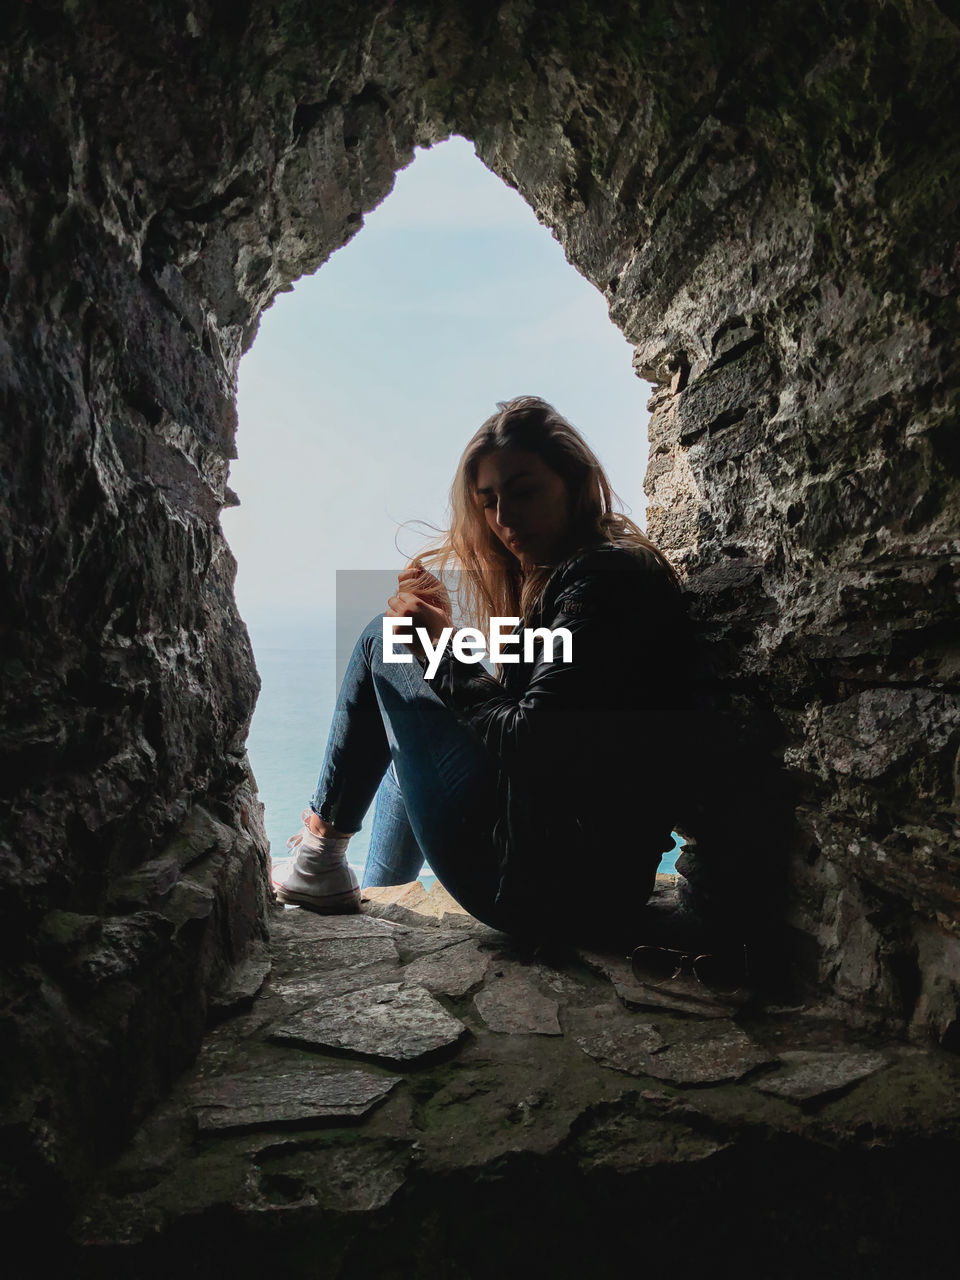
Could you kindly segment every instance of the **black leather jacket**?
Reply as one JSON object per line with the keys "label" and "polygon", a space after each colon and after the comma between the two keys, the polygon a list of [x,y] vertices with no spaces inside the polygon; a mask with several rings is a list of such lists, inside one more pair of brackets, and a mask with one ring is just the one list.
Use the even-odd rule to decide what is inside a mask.
{"label": "black leather jacket", "polygon": [[520,663],[503,666],[501,681],[476,665],[461,663],[447,650],[431,683],[436,693],[480,738],[496,763],[498,804],[493,834],[501,874],[497,905],[507,923],[551,913],[562,932],[586,913],[638,910],[649,895],[661,853],[672,846],[677,762],[673,755],[684,651],[685,625],[682,597],[671,576],[649,553],[599,541],[557,565],[546,585],[532,625],[568,629],[572,636],[572,661],[544,661],[542,640],[533,664]]}

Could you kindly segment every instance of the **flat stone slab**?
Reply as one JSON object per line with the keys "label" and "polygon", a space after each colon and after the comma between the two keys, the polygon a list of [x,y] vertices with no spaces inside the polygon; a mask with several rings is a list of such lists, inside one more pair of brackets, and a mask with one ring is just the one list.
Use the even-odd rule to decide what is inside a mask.
{"label": "flat stone slab", "polygon": [[301,1007],[308,1004],[312,1007],[321,1001],[353,991],[398,981],[400,974],[399,960],[395,956],[388,960],[339,970],[326,970],[316,974],[294,973],[288,977],[271,981],[270,990],[281,997],[287,1004]]}
{"label": "flat stone slab", "polygon": [[321,940],[321,938],[349,938],[394,937],[399,931],[398,925],[363,911],[344,915],[322,915],[317,911],[311,911],[301,906],[285,906],[282,911],[270,916],[270,940],[274,947],[280,943],[291,941]]}
{"label": "flat stone slab", "polygon": [[327,1071],[308,1065],[291,1069],[237,1073],[200,1081],[192,1091],[195,1116],[200,1133],[226,1133],[238,1130],[279,1127],[304,1127],[316,1123],[360,1118],[389,1093],[401,1077],[380,1075],[358,1069]]}
{"label": "flat stone slab", "polygon": [[292,942],[298,945],[335,938],[382,937],[394,938],[399,931],[396,924],[363,911],[344,915],[324,915],[301,907],[288,907],[271,917],[270,926],[271,942],[274,948]]}
{"label": "flat stone slab", "polygon": [[396,943],[403,931],[400,926],[361,913],[342,916],[324,916],[302,908],[289,908],[271,919],[271,943],[275,958],[275,982],[282,982],[285,975],[295,968],[301,977],[323,971],[357,969],[378,964],[399,965]]}
{"label": "flat stone slab", "polygon": [[302,933],[306,931],[317,939],[375,937],[396,938],[403,929],[394,923],[363,913],[325,916],[302,908],[290,908],[285,913],[288,920],[295,910],[299,915],[299,919],[290,920],[290,928]]}
{"label": "flat stone slab", "polygon": [[582,1050],[602,1065],[637,1076],[650,1076],[678,1085],[710,1084],[737,1079],[758,1067],[776,1060],[731,1022],[721,1023],[714,1019],[703,1022],[654,1023],[637,1015],[632,1017],[607,1005],[588,1010],[568,1011],[566,1019],[572,1037]]}
{"label": "flat stone slab", "polygon": [[465,932],[462,928],[450,927],[430,922],[427,927],[411,928],[404,926],[394,926],[403,932],[396,942],[401,953],[408,957],[408,961],[455,946],[465,943]]}
{"label": "flat stone slab", "polygon": [[312,944],[305,958],[315,970],[333,970],[382,964],[399,964],[399,958],[394,940],[390,937],[363,936],[324,939]]}
{"label": "flat stone slab", "polygon": [[667,1042],[650,1022],[639,1019],[627,1023],[611,1020],[608,1010],[605,1016],[600,1016],[574,1031],[575,1042],[601,1065],[634,1075],[651,1075],[648,1066],[651,1055],[664,1048]]}
{"label": "flat stone slab", "polygon": [[777,1059],[753,1041],[734,1023],[713,1023],[692,1024],[682,1032],[683,1039],[678,1038],[663,1049],[649,1054],[644,1073],[680,1085],[700,1085],[736,1080],[762,1065],[770,1064]]}
{"label": "flat stone slab", "polygon": [[740,1002],[729,1000],[716,994],[693,978],[681,978],[662,985],[640,983],[634,975],[630,961],[583,949],[579,954],[587,966],[610,981],[619,999],[628,1008],[656,1009],[693,1014],[705,1018],[730,1018],[740,1008]]}
{"label": "flat stone slab", "polygon": [[506,972],[503,977],[495,978],[474,997],[473,1003],[486,1025],[493,1031],[511,1034],[562,1035],[558,1017],[558,1002],[544,995],[531,977],[518,969]]}
{"label": "flat stone slab", "polygon": [[438,992],[455,997],[462,996],[483,980],[491,960],[490,953],[482,951],[477,942],[471,939],[447,947],[432,954],[416,959],[403,969],[404,982],[421,986],[432,992]]}
{"label": "flat stone slab", "polygon": [[779,1056],[785,1070],[775,1075],[752,1082],[759,1091],[798,1102],[804,1102],[835,1095],[882,1069],[887,1063],[885,1056],[878,1052],[824,1052],[812,1050],[783,1051]]}
{"label": "flat stone slab", "polygon": [[319,1001],[313,1008],[304,1010],[274,1029],[270,1039],[357,1054],[388,1062],[409,1064],[456,1043],[466,1031],[464,1024],[452,1016],[424,988],[394,983],[386,983]]}

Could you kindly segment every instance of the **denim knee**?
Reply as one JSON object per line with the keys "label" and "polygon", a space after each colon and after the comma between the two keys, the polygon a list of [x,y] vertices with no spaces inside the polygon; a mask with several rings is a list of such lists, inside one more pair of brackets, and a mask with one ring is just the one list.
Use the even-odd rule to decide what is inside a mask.
{"label": "denim knee", "polygon": [[376,614],[364,627],[357,640],[357,645],[361,647],[369,663],[378,651],[373,648],[374,644],[382,647],[384,613]]}
{"label": "denim knee", "polygon": [[[385,614],[381,613],[374,616],[365,626],[360,634],[357,644],[361,647],[369,665],[376,661],[377,665],[382,665],[384,650],[384,635],[383,626]],[[393,652],[397,654],[408,653],[408,658],[398,659],[404,663],[416,662],[409,645],[399,638],[392,638]]]}

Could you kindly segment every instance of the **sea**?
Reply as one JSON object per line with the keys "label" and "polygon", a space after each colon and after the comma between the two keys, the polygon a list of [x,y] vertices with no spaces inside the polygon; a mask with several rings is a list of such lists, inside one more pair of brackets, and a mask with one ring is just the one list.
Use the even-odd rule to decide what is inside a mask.
{"label": "sea", "polygon": [[[262,685],[248,740],[248,752],[265,812],[265,823],[276,873],[278,864],[291,855],[285,842],[301,828],[301,815],[313,796],[337,694],[337,648],[297,649],[262,646],[254,651]],[[368,850],[373,811],[372,804],[359,831],[348,845],[348,860],[360,878]],[[676,836],[673,849],[664,855],[659,871],[673,872],[682,843]],[[419,878],[428,889],[435,879],[426,865]]]}

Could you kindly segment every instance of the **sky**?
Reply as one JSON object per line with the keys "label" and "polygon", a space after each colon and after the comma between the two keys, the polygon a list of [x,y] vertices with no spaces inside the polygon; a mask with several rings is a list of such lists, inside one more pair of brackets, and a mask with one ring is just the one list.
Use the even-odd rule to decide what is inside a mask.
{"label": "sky", "polygon": [[432,535],[416,521],[445,527],[450,484],[465,443],[502,400],[529,393],[548,400],[580,430],[600,459],[628,514],[643,525],[649,387],[631,371],[631,347],[609,320],[603,296],[567,263],[562,248],[521,197],[482,165],[469,142],[455,137],[418,153],[352,240],[315,272],[275,299],[239,369],[237,450],[230,481],[242,505],[222,512],[222,526],[239,564],[235,593],[256,649],[332,647],[337,570],[381,570],[389,581]]}

